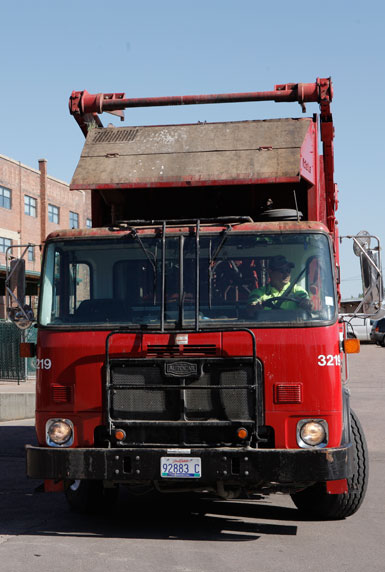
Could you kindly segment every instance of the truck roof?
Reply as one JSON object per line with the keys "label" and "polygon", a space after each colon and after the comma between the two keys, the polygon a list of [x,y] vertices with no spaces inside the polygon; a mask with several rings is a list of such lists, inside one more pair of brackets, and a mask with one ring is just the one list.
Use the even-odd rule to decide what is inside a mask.
{"label": "truck roof", "polygon": [[[118,228],[104,228],[106,227],[59,230],[50,233],[46,240],[54,240],[84,238],[114,238],[128,233],[134,228],[140,234],[157,234],[161,225],[149,225],[136,227],[133,223],[132,227]],[[268,222],[248,223],[231,225],[234,232],[306,232],[324,232],[329,233],[328,229],[323,223],[316,221],[280,221],[278,222]],[[188,233],[194,226],[194,220],[191,224],[166,226],[166,233]],[[200,226],[200,232],[203,234],[223,231],[227,225],[218,225],[209,224]]]}
{"label": "truck roof", "polygon": [[315,181],[317,150],[316,124],[311,117],[247,121],[193,124],[95,128],[89,130],[81,156],[70,185],[70,189],[112,189],[185,186],[190,185],[214,185],[250,183],[297,182],[303,177],[313,185]]}

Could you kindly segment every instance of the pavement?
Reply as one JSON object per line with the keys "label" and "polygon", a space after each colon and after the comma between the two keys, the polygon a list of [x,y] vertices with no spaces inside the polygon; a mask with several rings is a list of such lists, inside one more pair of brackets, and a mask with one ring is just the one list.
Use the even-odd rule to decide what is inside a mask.
{"label": "pavement", "polygon": [[27,379],[29,380],[17,382],[19,381],[0,380],[0,422],[13,420],[33,418],[35,414],[35,379]]}

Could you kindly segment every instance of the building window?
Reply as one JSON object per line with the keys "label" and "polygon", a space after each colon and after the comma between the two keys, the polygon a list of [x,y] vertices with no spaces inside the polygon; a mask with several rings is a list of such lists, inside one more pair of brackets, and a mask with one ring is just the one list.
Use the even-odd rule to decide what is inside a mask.
{"label": "building window", "polygon": [[29,246],[31,247],[28,247],[28,261],[35,261],[35,250],[33,246]]}
{"label": "building window", "polygon": [[70,210],[69,217],[70,228],[79,228],[79,214],[71,211]]}
{"label": "building window", "polygon": [[86,221],[86,227],[88,228],[92,228],[92,220],[89,218],[87,218]]}
{"label": "building window", "polygon": [[0,251],[1,253],[5,253],[7,248],[11,246],[12,246],[12,240],[7,238],[1,237],[0,238]]}
{"label": "building window", "polygon": [[24,213],[29,216],[36,217],[37,215],[37,200],[34,198],[27,195],[25,195],[24,198]]}
{"label": "building window", "polygon": [[48,218],[49,222],[57,224],[59,224],[59,207],[49,204],[48,207]]}
{"label": "building window", "polygon": [[11,190],[7,188],[0,186],[0,207],[11,209]]}

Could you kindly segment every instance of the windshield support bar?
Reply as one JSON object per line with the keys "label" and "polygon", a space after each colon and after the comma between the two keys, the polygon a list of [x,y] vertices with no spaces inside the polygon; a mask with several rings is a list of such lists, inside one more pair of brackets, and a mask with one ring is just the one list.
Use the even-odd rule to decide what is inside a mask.
{"label": "windshield support bar", "polygon": [[200,298],[200,220],[198,219],[196,223],[196,291],[195,314],[195,327],[196,331],[199,331],[199,320]]}
{"label": "windshield support bar", "polygon": [[179,260],[179,325],[183,330],[184,324],[184,303],[185,299],[184,286],[184,248],[185,238],[182,234],[180,237]]}
{"label": "windshield support bar", "polygon": [[162,228],[162,263],[161,286],[161,331],[164,332],[165,326],[165,286],[166,252],[166,221],[163,221]]}

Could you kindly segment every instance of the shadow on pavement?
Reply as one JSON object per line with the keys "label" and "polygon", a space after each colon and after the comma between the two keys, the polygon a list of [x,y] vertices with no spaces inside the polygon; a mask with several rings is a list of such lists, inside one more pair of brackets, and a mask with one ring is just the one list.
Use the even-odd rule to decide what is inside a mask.
{"label": "shadow on pavement", "polygon": [[297,534],[297,526],[286,522],[300,521],[297,509],[273,505],[277,497],[265,498],[261,500],[237,500],[221,501],[201,499],[187,500],[185,495],[161,495],[153,497],[132,497],[122,486],[118,506],[108,515],[81,515],[71,512],[62,493],[39,493],[41,482],[26,478],[24,447],[26,443],[36,444],[34,428],[30,426],[3,426],[0,431],[0,535],[68,536],[139,539],[157,539],[206,541],[253,541],[264,535],[293,536]]}
{"label": "shadow on pavement", "polygon": [[0,425],[0,457],[13,457],[24,456],[24,450],[25,444],[37,445],[35,430],[34,425],[16,425],[4,423]]}

